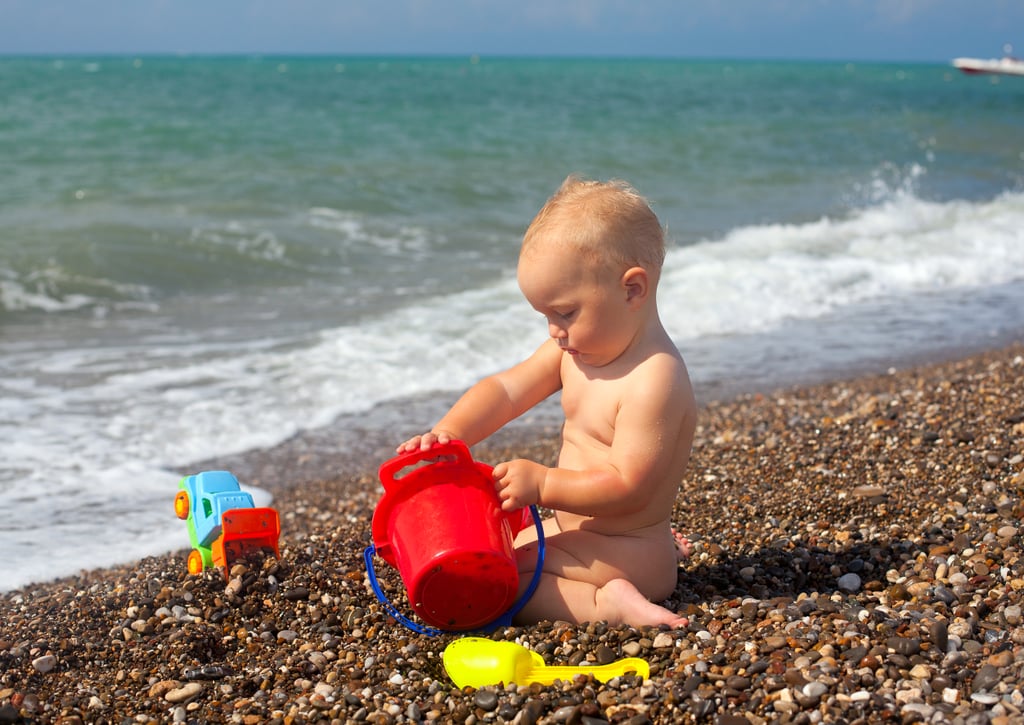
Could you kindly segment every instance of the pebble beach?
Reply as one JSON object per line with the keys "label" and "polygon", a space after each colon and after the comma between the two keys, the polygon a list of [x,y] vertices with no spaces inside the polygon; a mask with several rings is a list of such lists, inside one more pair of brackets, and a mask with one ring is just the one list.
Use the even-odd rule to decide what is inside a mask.
{"label": "pebble beach", "polygon": [[[445,674],[440,654],[459,634],[430,637],[410,631],[390,618],[369,588],[362,558],[380,488],[373,456],[344,461],[340,468],[290,448],[256,459],[249,482],[271,490],[282,521],[281,558],[252,558],[230,570],[188,575],[185,550],[0,594],[0,723],[346,723],[350,722],[565,723],[1024,723],[1024,520],[1024,344],[955,360],[806,388],[751,394],[703,405],[692,458],[675,507],[673,523],[695,543],[692,557],[680,563],[678,586],[665,605],[687,615],[690,626],[677,630],[553,622],[496,630],[490,638],[516,641],[541,654],[548,664],[603,664],[625,657],[642,657],[651,666],[649,679],[627,674],[602,683],[586,675],[551,685],[506,684],[458,689]],[[524,456],[550,464],[557,449],[557,432],[542,428],[474,450],[480,461]],[[385,590],[402,606],[401,579],[386,565],[378,568]]]}

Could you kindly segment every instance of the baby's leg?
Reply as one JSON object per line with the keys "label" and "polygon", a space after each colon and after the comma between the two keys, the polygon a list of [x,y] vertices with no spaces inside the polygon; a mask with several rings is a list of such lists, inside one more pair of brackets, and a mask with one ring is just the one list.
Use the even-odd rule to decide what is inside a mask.
{"label": "baby's leg", "polygon": [[[553,518],[543,522],[547,543],[542,574],[536,591],[515,619],[518,624],[547,620],[562,620],[577,623],[587,621],[605,621],[611,624],[687,626],[686,619],[654,603],[634,584],[625,577],[625,572],[654,574],[636,563],[641,560],[649,562],[660,558],[649,551],[649,545],[633,540],[637,551],[629,551],[629,539],[613,540],[608,537],[578,530],[561,532]],[[536,538],[532,531],[524,530],[516,540],[521,592],[533,577],[537,561]],[[672,549],[666,546],[663,563],[669,574],[673,573],[675,557]],[[628,565],[622,569],[611,562],[613,551],[627,558]]]}
{"label": "baby's leg", "polygon": [[[686,627],[689,620],[648,600],[635,586],[625,579],[614,579],[601,586],[544,573],[533,596],[515,618],[517,624],[534,623],[543,620],[559,620],[576,623],[603,621],[613,626],[624,624],[636,626],[656,626],[664,624],[674,628]],[[522,572],[523,577],[532,576],[532,572]]]}

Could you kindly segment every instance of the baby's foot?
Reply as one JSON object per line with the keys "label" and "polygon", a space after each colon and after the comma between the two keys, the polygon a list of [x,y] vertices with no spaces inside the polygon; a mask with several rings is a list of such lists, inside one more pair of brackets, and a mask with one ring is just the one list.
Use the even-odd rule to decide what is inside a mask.
{"label": "baby's foot", "polygon": [[[688,619],[650,601],[640,593],[634,585],[625,579],[613,579],[599,589],[599,596],[604,595],[610,601],[615,603],[615,609],[618,615],[618,622],[635,626],[656,626],[664,624],[672,628],[683,628],[689,625]],[[616,617],[609,617],[610,624]]]}
{"label": "baby's foot", "polygon": [[672,533],[676,549],[677,557],[678,561],[683,561],[687,559],[691,556],[693,548],[692,542],[673,528]]}

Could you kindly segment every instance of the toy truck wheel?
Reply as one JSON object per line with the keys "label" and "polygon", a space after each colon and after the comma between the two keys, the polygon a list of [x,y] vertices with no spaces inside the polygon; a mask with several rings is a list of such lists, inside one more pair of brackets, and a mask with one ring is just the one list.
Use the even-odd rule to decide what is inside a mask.
{"label": "toy truck wheel", "polygon": [[199,550],[193,549],[188,556],[187,564],[188,572],[193,575],[202,573],[203,569],[203,558],[201,553]]}
{"label": "toy truck wheel", "polygon": [[178,518],[184,520],[188,519],[190,510],[190,501],[187,491],[181,490],[176,493],[174,504],[174,509]]}

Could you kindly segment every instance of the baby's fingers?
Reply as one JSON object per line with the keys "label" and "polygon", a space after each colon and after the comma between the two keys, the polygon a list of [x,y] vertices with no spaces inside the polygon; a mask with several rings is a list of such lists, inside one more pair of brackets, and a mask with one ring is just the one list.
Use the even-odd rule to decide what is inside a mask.
{"label": "baby's fingers", "polygon": [[398,453],[411,452],[419,450],[428,450],[436,443],[445,443],[449,441],[447,435],[430,432],[424,434],[415,436],[402,444],[396,449]]}
{"label": "baby's fingers", "polygon": [[421,436],[416,436],[400,444],[396,449],[396,453],[402,453],[417,450],[420,446]]}
{"label": "baby's fingers", "polygon": [[506,498],[502,499],[499,493],[500,503],[500,507],[502,511],[507,513],[522,509],[524,508],[525,504],[521,502],[515,497],[510,495]]}

